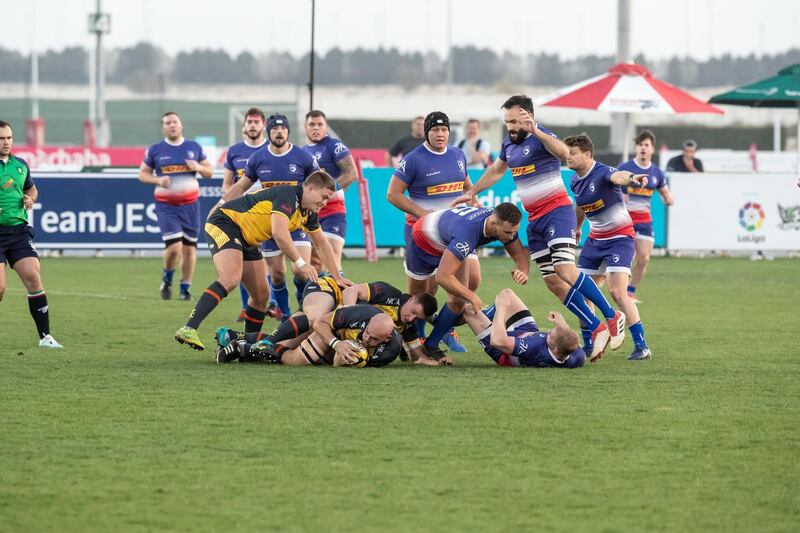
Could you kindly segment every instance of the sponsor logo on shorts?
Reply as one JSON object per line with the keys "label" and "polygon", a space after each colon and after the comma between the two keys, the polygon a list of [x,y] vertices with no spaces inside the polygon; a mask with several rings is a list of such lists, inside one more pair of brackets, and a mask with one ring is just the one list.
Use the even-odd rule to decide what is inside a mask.
{"label": "sponsor logo on shorts", "polygon": [[454,182],[430,186],[427,187],[426,190],[427,195],[431,196],[435,195],[444,194],[463,191],[464,185],[464,181]]}

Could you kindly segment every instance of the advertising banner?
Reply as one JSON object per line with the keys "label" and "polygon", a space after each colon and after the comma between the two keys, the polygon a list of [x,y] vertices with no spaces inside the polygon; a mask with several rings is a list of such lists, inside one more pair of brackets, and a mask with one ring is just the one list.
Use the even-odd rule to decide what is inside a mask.
{"label": "advertising banner", "polygon": [[670,186],[676,199],[669,216],[669,248],[677,250],[742,250],[746,251],[773,250],[800,250],[800,189],[797,185],[797,176],[789,174],[690,174],[672,173]]}

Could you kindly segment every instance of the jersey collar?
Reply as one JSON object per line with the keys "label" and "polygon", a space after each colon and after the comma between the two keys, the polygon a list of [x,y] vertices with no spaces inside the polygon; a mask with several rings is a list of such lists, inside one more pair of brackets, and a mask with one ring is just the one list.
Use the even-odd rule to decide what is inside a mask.
{"label": "jersey collar", "polygon": [[319,144],[320,144],[326,140],[326,139],[330,136],[326,135],[318,142],[311,142],[307,143],[307,146],[311,147],[312,146],[316,146]]}
{"label": "jersey collar", "polygon": [[264,139],[260,144],[256,145],[252,145],[248,143],[248,142],[244,140],[242,141],[247,147],[254,148],[260,148],[262,147],[268,142],[267,139]]}
{"label": "jersey collar", "polygon": [[635,157],[632,161],[638,168],[645,170],[649,170],[653,165],[652,160],[650,162],[646,167],[639,165],[638,161]]}
{"label": "jersey collar", "polygon": [[169,145],[174,147],[181,146],[186,140],[182,135],[179,141],[180,142],[172,142],[167,139],[168,138],[164,138],[164,142]]}
{"label": "jersey collar", "polygon": [[597,163],[597,161],[593,161],[593,164],[584,176],[579,175],[576,171],[576,175],[577,175],[579,179],[585,179],[588,175],[592,174],[591,173],[594,169]]}
{"label": "jersey collar", "polygon": [[271,144],[267,145],[267,149],[270,154],[275,157],[283,157],[287,155],[291,152],[294,147],[293,143],[289,143],[289,149],[283,154],[278,154],[274,153],[271,149]]}
{"label": "jersey collar", "polygon": [[446,154],[448,150],[449,145],[446,145],[444,151],[440,152],[435,151],[428,145],[427,141],[423,141],[423,146],[431,153],[437,156],[440,156]]}

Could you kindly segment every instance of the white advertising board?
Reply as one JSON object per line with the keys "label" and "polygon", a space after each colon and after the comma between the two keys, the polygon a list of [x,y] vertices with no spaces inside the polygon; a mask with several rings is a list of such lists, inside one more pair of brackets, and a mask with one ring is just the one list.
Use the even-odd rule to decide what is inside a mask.
{"label": "white advertising board", "polygon": [[798,176],[791,174],[729,174],[671,173],[669,184],[675,198],[675,205],[668,209],[668,248],[675,250],[784,250],[793,251],[800,250],[800,189],[797,184]]}

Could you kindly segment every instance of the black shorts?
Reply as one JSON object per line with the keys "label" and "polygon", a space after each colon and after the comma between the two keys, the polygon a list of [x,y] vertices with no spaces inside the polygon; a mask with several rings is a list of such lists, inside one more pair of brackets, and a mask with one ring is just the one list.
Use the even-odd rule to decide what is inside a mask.
{"label": "black shorts", "polygon": [[215,212],[208,220],[205,225],[205,229],[206,239],[212,256],[219,251],[227,249],[236,249],[242,252],[244,261],[251,261],[262,260],[262,255],[257,245],[249,245],[245,242],[240,229],[230,218],[219,212]]}
{"label": "black shorts", "polygon": [[304,300],[307,295],[314,293],[322,293],[329,294],[334,300],[336,306],[342,305],[342,290],[331,276],[323,276],[318,278],[317,282],[308,282],[305,287],[301,299]]}
{"label": "black shorts", "polygon": [[34,232],[32,227],[24,224],[11,227],[0,227],[0,263],[8,262],[11,267],[19,260],[28,257],[39,257],[33,242],[34,236]]}

